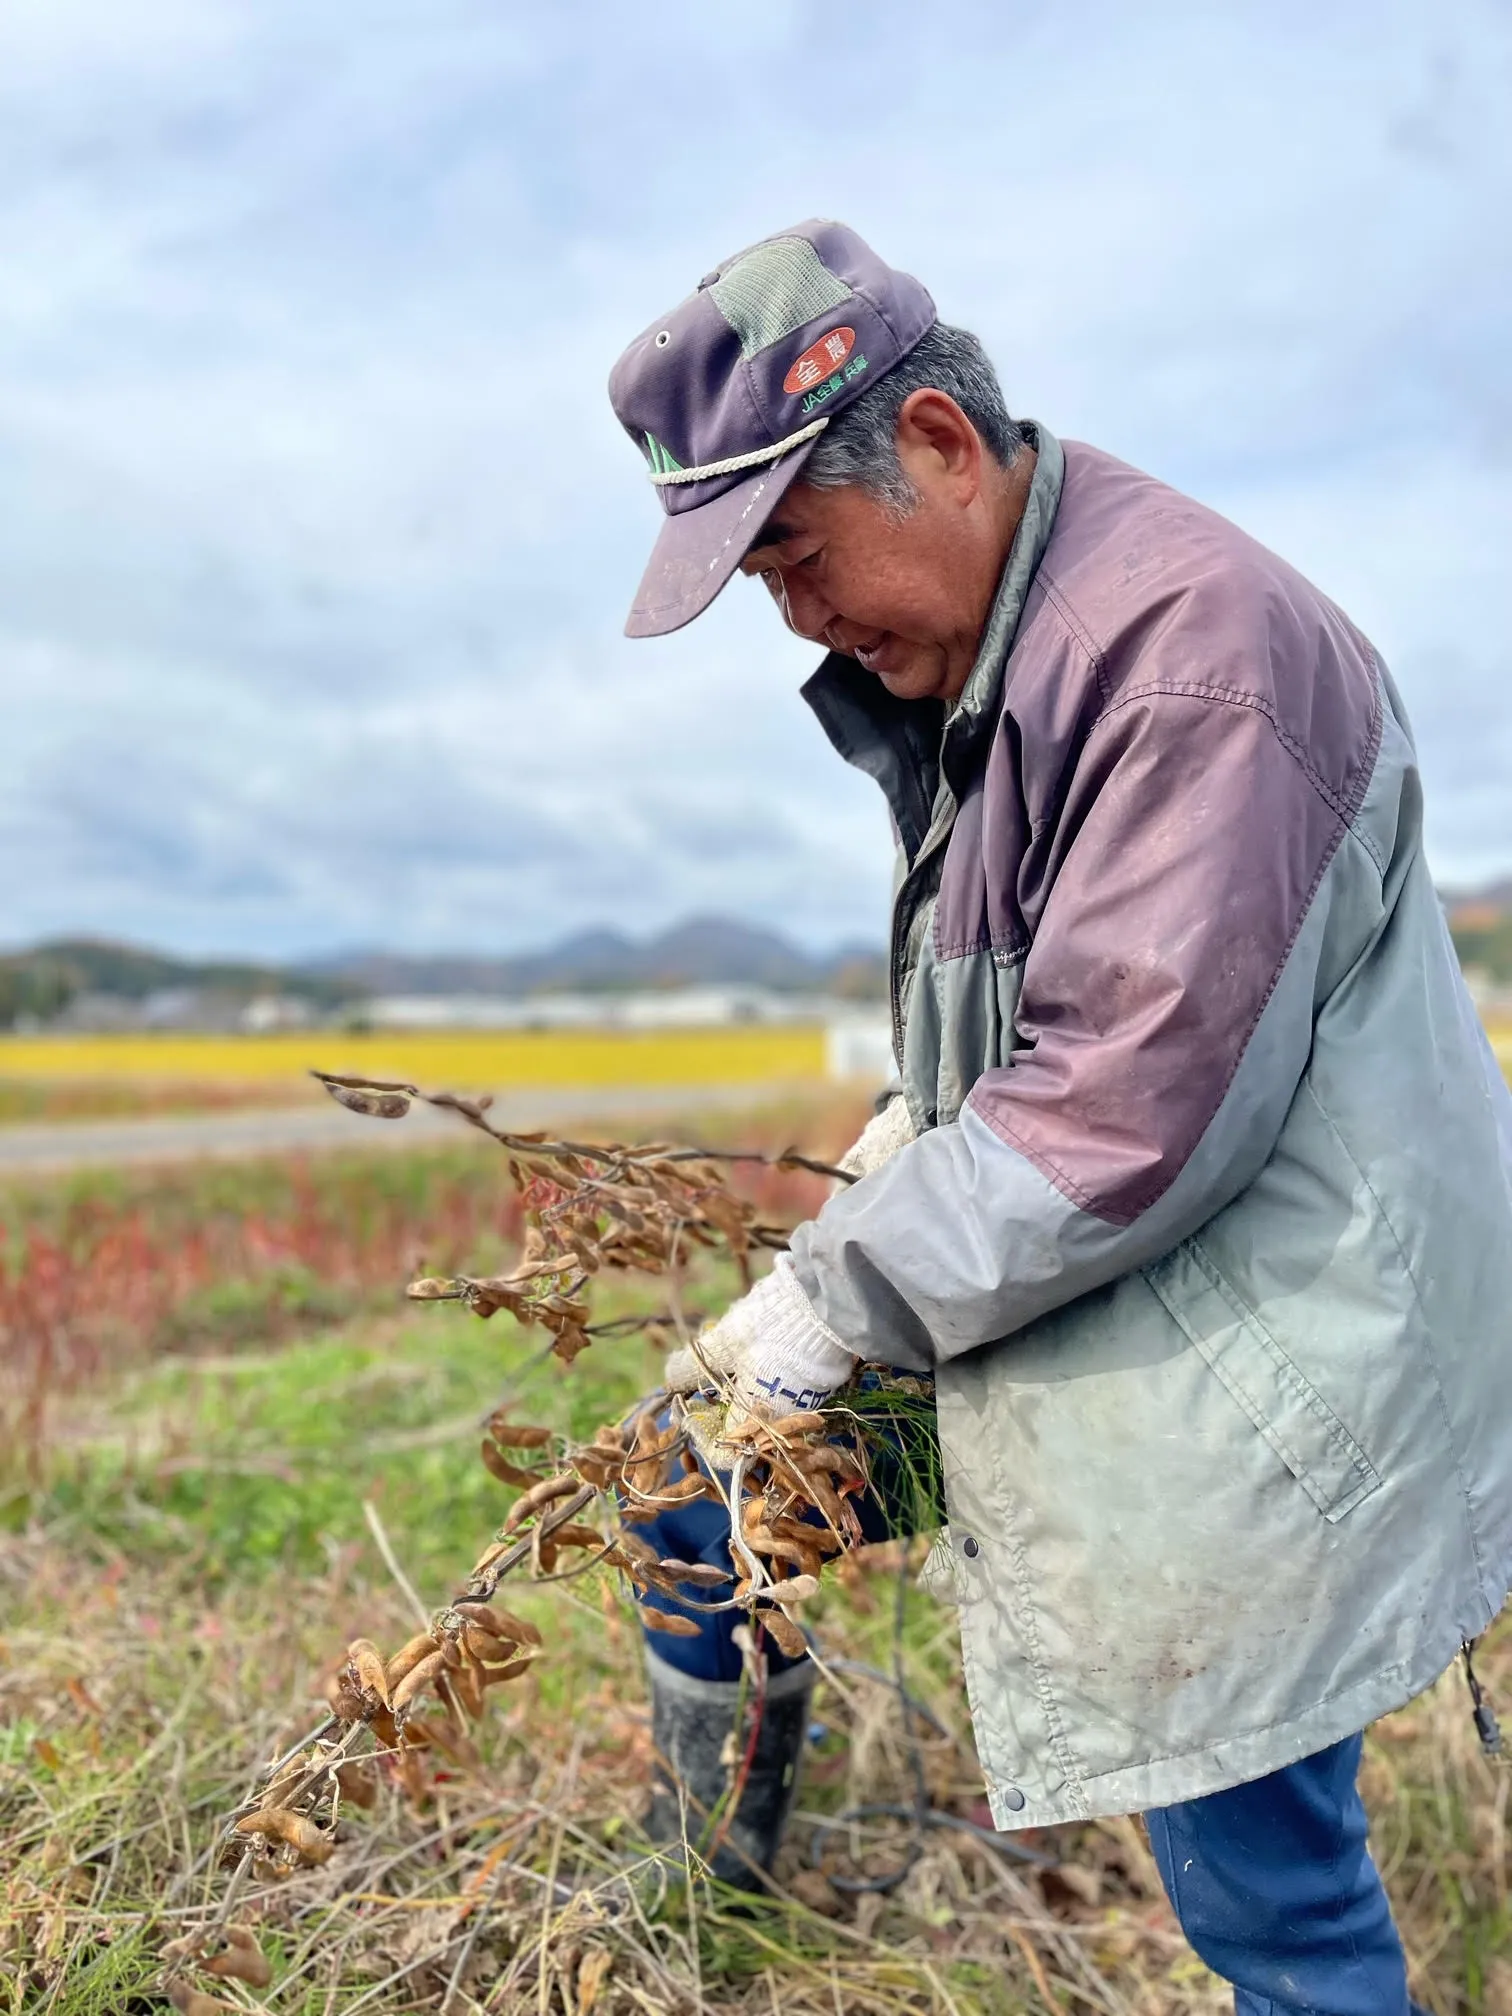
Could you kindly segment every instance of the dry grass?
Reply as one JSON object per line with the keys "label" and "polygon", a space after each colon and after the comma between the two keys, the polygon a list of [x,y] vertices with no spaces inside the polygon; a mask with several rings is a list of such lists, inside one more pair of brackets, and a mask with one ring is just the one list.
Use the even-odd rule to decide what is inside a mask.
{"label": "dry grass", "polygon": [[[215,1866],[220,1823],[264,1761],[315,1723],[323,1674],[353,1636],[397,1644],[414,1621],[373,1547],[362,1502],[376,1500],[402,1566],[428,1603],[450,1593],[505,1501],[476,1460],[477,1424],[505,1389],[518,1414],[580,1437],[655,1382],[656,1356],[645,1343],[592,1347],[568,1376],[502,1316],[486,1327],[444,1308],[267,1338],[92,1370],[70,1393],[27,1477],[0,1485],[0,2016],[144,2016],[167,2007],[158,1986],[163,1945],[213,1915],[224,1877]],[[652,1767],[635,1622],[608,1575],[509,1598],[549,1632],[547,1656],[491,1711],[477,1768],[455,1771],[418,1810],[386,1785],[375,1808],[344,1815],[334,1860],[245,1901],[275,1973],[268,1990],[224,1989],[230,2006],[301,2016],[399,2012],[792,2016],[1005,2016],[1070,2009],[1119,2016],[1217,2016],[1229,1999],[1182,1944],[1136,1822],[1098,1824],[1034,1842],[1061,1863],[1049,1871],[1010,1861],[967,1829],[930,1828],[904,1881],[888,1894],[842,1894],[811,1861],[812,1820],[862,1802],[911,1802],[917,1744],[935,1810],[957,1822],[984,1819],[952,1613],[905,1583],[904,1631],[895,1642],[896,1559],[827,1584],[811,1617],[831,1670],[814,1706],[825,1733],[815,1746],[776,1895],[753,1909],[670,1884],[638,1831]],[[1364,1779],[1377,1849],[1410,1948],[1415,1996],[1437,2016],[1512,2016],[1505,1770],[1481,1758],[1457,1673],[1370,1735]],[[855,1114],[775,1115],[762,1133],[833,1153]],[[1512,1704],[1512,1632],[1498,1629],[1481,1653],[1482,1675],[1503,1707]],[[829,1874],[892,1866],[907,1830],[889,1840],[840,1837],[852,1857]],[[905,1726],[888,1673],[899,1643],[905,1682],[941,1727]]]}
{"label": "dry grass", "polygon": [[[1087,1831],[1074,1889],[1029,1877],[966,1837],[935,1835],[896,1895],[844,1901],[800,1857],[801,1821],[777,1897],[752,1915],[727,1913],[713,1896],[672,1897],[636,1828],[652,1758],[635,1675],[637,1633],[612,1592],[597,1592],[563,1629],[560,1602],[535,1604],[537,1618],[556,1620],[555,1674],[510,1697],[479,1768],[446,1785],[422,1812],[385,1790],[377,1810],[344,1821],[334,1862],[252,1899],[245,1913],[275,1964],[277,1986],[255,2005],[283,2011],[439,2008],[451,1982],[457,2009],[576,2011],[585,2007],[584,1977],[608,1968],[591,2004],[608,2016],[635,2010],[1010,2010],[1035,2007],[1026,1944],[1046,1982],[1079,1979],[1108,2011],[1138,2007],[1116,1983],[1158,1969],[1177,1997],[1145,2006],[1196,2011],[1218,2006],[1183,1953],[1133,1836]],[[62,1635],[36,1622],[70,1601],[74,1566],[66,1551],[36,1540],[7,1552],[7,1596],[24,1621],[9,1633],[3,1686],[13,1762],[4,1791],[9,1865],[0,1935],[13,1985],[6,2009],[119,2010],[149,1991],[161,1945],[214,1907],[216,1819],[244,1780],[246,1760],[295,1733],[334,1624],[393,1638],[409,1624],[381,1587],[354,1592],[351,1561],[281,1601],[204,1603],[198,1591],[130,1568],[107,1581],[87,1631]],[[815,1803],[899,1794],[907,1777],[891,1692],[852,1675],[817,1699],[829,1730],[809,1778]],[[973,1798],[969,1751],[935,1738],[928,1748],[937,1794]],[[868,1650],[865,1620],[835,1621],[827,1638]]]}
{"label": "dry grass", "polygon": [[[636,1630],[611,1588],[533,1603],[554,1638],[552,1660],[495,1717],[480,1766],[442,1785],[424,1811],[385,1789],[376,1810],[344,1818],[333,1863],[250,1899],[243,1913],[275,1965],[275,1986],[236,2005],[279,2011],[536,2011],[548,2016],[629,2016],[629,2012],[953,2012],[959,2016],[1080,2008],[1143,2016],[1217,2016],[1226,1995],[1182,1945],[1135,1822],[1099,1824],[1036,1842],[1066,1859],[1059,1872],[1018,1867],[965,1833],[932,1832],[904,1883],[890,1895],[840,1896],[808,1861],[806,1816],[862,1801],[907,1799],[911,1770],[891,1689],[842,1669],[815,1699],[824,1726],[773,1898],[752,1912],[670,1889],[637,1830],[652,1761],[637,1677]],[[410,1621],[350,1533],[339,1540],[324,1573],[208,1594],[197,1575],[113,1557],[81,1605],[78,1552],[64,1533],[10,1541],[0,1558],[8,1625],[1,1679],[0,2010],[78,2016],[149,2010],[161,1946],[214,1912],[217,1822],[246,1781],[247,1765],[298,1735],[326,1655],[355,1629],[392,1641]],[[1506,1775],[1479,1758],[1456,1675],[1372,1735],[1365,1775],[1378,1849],[1413,1956],[1415,1993],[1434,2014],[1507,2011],[1512,1972],[1493,1948],[1506,1929]],[[949,1618],[918,1596],[910,1600],[906,1671],[950,1732],[924,1735],[931,1794],[944,1810],[970,1818],[981,1810]],[[888,1657],[885,1584],[827,1600],[819,1636],[833,1658]],[[1487,1651],[1487,1678],[1512,1697],[1512,1640]],[[897,1838],[848,1865],[891,1864]]]}

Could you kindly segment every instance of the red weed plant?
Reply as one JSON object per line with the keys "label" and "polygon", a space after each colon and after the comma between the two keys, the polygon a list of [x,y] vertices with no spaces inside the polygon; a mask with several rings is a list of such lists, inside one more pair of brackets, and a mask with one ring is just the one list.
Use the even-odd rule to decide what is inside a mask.
{"label": "red weed plant", "polygon": [[404,1173],[372,1159],[296,1159],[230,1169],[155,1172],[129,1182],[77,1184],[13,1197],[0,1247],[0,1467],[34,1473],[61,1411],[95,1382],[169,1350],[276,1340],[295,1329],[395,1299],[418,1263],[453,1260],[481,1246],[505,1249],[519,1239],[519,1199],[501,1188],[493,1171],[456,1159],[416,1157]]}

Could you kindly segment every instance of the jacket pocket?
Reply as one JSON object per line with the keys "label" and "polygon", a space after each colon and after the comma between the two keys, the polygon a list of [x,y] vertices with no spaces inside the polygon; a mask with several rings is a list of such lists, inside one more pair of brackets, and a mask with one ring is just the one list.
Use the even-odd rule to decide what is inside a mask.
{"label": "jacket pocket", "polygon": [[1327,1520],[1340,1520],[1379,1486],[1382,1480],[1365,1451],[1254,1313],[1234,1292],[1197,1240],[1191,1238],[1142,1274],[1169,1314]]}

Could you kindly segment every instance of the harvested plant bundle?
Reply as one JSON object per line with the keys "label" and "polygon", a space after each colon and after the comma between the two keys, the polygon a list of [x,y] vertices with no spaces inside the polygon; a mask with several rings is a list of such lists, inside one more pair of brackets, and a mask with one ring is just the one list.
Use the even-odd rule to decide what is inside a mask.
{"label": "harvested plant bundle", "polygon": [[[229,1922],[238,1892],[251,1874],[273,1882],[329,1861],[343,1805],[371,1806],[384,1779],[417,1802],[430,1792],[429,1759],[460,1769],[478,1760],[469,1727],[484,1715],[488,1690],[524,1676],[544,1644],[539,1628],[495,1604],[499,1584],[517,1571],[554,1582],[601,1565],[623,1573],[641,1596],[674,1599],[676,1611],[642,1601],[639,1614],[649,1629],[696,1635],[692,1610],[746,1612],[756,1659],[764,1631],[790,1657],[807,1649],[798,1611],[817,1592],[822,1569],[863,1538],[854,1500],[870,1483],[866,1402],[852,1393],[825,1409],[725,1424],[719,1405],[676,1397],[599,1428],[587,1444],[562,1445],[549,1429],[492,1415],[480,1451],[488,1472],[517,1495],[458,1595],[392,1655],[365,1639],[354,1640],[326,1682],[327,1720],[272,1766],[229,1821],[223,1850],[236,1869],[212,1924],[167,1950],[167,1987],[177,2006],[193,2007],[185,1969],[251,1981],[266,1964],[250,1932]],[[526,1213],[524,1255],[507,1275],[416,1280],[407,1291],[415,1301],[456,1300],[486,1319],[500,1309],[550,1332],[553,1351],[568,1364],[596,1337],[686,1328],[683,1312],[593,1324],[585,1296],[604,1269],[674,1276],[692,1248],[726,1251],[748,1283],[751,1251],[786,1247],[787,1229],[765,1221],[728,1183],[730,1167],[747,1163],[852,1181],[846,1173],[800,1154],[654,1145],[587,1144],[495,1129],[486,1101],[395,1083],[315,1073],[339,1102],[369,1117],[400,1119],[417,1099],[454,1112],[503,1146]],[[732,1568],[660,1558],[635,1529],[663,1508],[703,1496],[725,1506]],[[906,1415],[921,1390],[908,1381],[894,1396]],[[720,1475],[698,1459],[718,1439]]]}

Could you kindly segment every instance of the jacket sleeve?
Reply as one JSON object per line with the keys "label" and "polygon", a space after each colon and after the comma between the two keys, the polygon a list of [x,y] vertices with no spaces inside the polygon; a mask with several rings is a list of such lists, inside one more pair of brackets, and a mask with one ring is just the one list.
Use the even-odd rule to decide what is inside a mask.
{"label": "jacket sleeve", "polygon": [[1189,687],[1134,692],[1108,709],[1086,740],[1063,806],[1049,891],[1024,966],[1012,1062],[979,1078],[958,1121],[923,1134],[881,1170],[830,1201],[793,1239],[794,1271],[821,1325],[866,1359],[922,1368],[1012,1333],[1034,1318],[1166,1252],[1237,1196],[1271,1154],[1309,1056],[1332,882],[1326,873],[1355,810],[1368,765],[1361,753],[1355,804],[1323,780],[1259,702]]}

